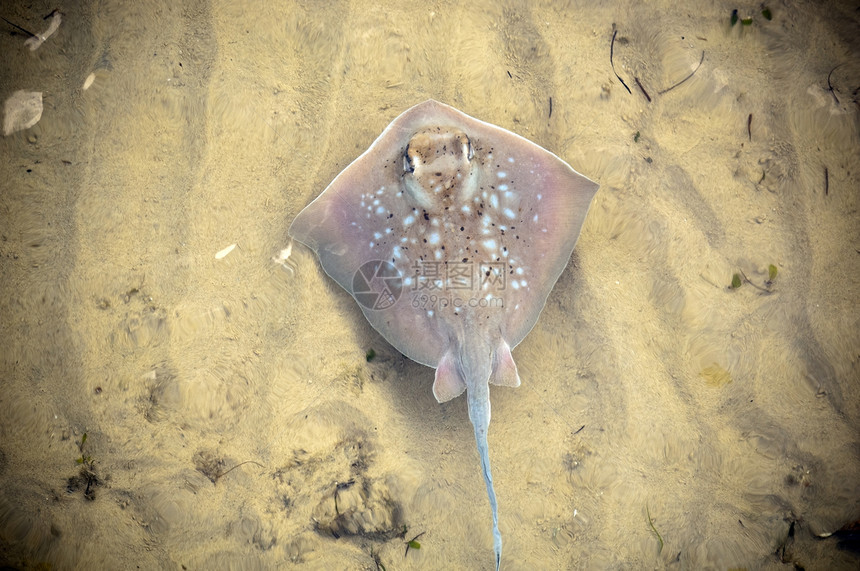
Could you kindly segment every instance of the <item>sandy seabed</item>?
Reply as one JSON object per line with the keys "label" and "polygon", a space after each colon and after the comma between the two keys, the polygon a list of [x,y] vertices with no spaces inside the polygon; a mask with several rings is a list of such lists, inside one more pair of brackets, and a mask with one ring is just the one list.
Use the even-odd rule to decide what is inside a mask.
{"label": "sandy seabed", "polygon": [[[291,220],[404,109],[431,97],[537,142],[601,184],[570,263],[556,285],[535,328],[514,351],[523,386],[492,389],[493,419],[489,437],[505,547],[502,569],[856,569],[860,562],[848,527],[860,520],[860,194],[858,11],[852,3],[773,2],[767,19],[759,2],[680,5],[672,2],[422,3],[249,3],[212,1],[6,5],[3,18],[37,34],[54,7],[63,14],[61,26],[33,51],[26,33],[7,25],[0,41],[0,99],[20,90],[42,93],[43,114],[35,125],[0,139],[0,564],[22,569],[129,568],[491,569],[490,515],[464,398],[438,405],[431,392],[434,372],[401,356],[366,322],[353,299],[324,274],[312,252],[286,235]],[[420,533],[420,549],[405,549],[405,541]]]}

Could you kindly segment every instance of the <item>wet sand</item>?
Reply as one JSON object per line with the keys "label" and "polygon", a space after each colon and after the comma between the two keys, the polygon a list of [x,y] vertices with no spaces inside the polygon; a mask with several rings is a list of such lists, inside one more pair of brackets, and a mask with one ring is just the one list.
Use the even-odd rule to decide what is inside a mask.
{"label": "wet sand", "polygon": [[[858,556],[840,548],[836,530],[860,519],[860,266],[857,13],[844,3],[772,5],[772,21],[755,8],[738,14],[754,21],[730,26],[731,3],[691,9],[670,3],[444,5],[344,3],[310,6],[214,3],[61,6],[62,25],[34,52],[21,31],[1,36],[0,97],[22,89],[43,92],[44,111],[37,125],[0,139],[0,563],[18,568],[134,568],[491,569],[490,514],[464,398],[438,405],[431,392],[433,371],[401,356],[367,324],[354,300],[324,274],[311,251],[286,236],[295,216],[403,110],[430,97],[534,140],[601,184],[575,251],[532,333],[513,351],[523,383],[518,389],[493,388],[490,446],[504,545],[503,569],[644,568],[709,569],[857,568]],[[11,6],[2,15],[25,29],[42,30],[49,10]],[[421,532],[420,549],[405,550],[404,542]]]}

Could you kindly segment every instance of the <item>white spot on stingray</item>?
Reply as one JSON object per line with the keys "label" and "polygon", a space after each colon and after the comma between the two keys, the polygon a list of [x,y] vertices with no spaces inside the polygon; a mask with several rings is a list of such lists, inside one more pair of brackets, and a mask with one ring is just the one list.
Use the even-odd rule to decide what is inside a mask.
{"label": "white spot on stingray", "polygon": [[413,278],[409,276],[408,276],[403,279],[403,285],[407,286],[411,286],[413,283]]}
{"label": "white spot on stingray", "polygon": [[461,211],[468,214],[469,213],[471,212],[471,208],[467,205],[463,205],[461,208]]}
{"label": "white spot on stingray", "polygon": [[515,290],[518,290],[520,286],[520,283],[516,280],[511,280],[510,283],[511,287]]}
{"label": "white spot on stingray", "polygon": [[372,204],[375,206],[378,206],[380,203],[379,199],[374,199]]}
{"label": "white spot on stingray", "polygon": [[498,198],[496,194],[494,194],[490,196],[489,200],[491,207],[495,208],[499,208],[499,203]]}
{"label": "white spot on stingray", "polygon": [[440,238],[438,233],[434,232],[429,235],[428,239],[428,243],[434,245],[439,243]]}
{"label": "white spot on stingray", "polygon": [[497,177],[501,179],[506,178],[507,175],[506,172],[502,171],[498,171],[497,173]]}
{"label": "white spot on stingray", "polygon": [[408,215],[403,221],[403,225],[407,226],[411,224],[415,221],[415,217],[411,215]]}
{"label": "white spot on stingray", "polygon": [[406,243],[408,239],[405,236],[401,238],[400,242],[402,243]]}
{"label": "white spot on stingray", "polygon": [[382,234],[378,232],[375,232],[374,234],[374,238],[378,240],[382,238]]}
{"label": "white spot on stingray", "polygon": [[515,269],[516,274],[521,275],[525,272],[524,271],[522,267],[519,267]]}
{"label": "white spot on stingray", "polygon": [[507,191],[509,187],[508,186],[507,184],[502,184],[498,186],[498,189],[501,191]]}
{"label": "white spot on stingray", "polygon": [[440,250],[436,250],[434,253],[434,256],[436,260],[440,260],[442,258],[442,254]]}
{"label": "white spot on stingray", "polygon": [[369,248],[372,249],[374,248],[374,242],[370,241],[372,242],[369,242]]}
{"label": "white spot on stingray", "polygon": [[384,194],[385,187],[384,186],[379,188],[376,192],[377,195],[381,195]]}
{"label": "white spot on stingray", "polygon": [[516,215],[510,208],[506,208],[503,210],[503,214],[507,217],[511,219],[515,219]]}
{"label": "white spot on stingray", "polygon": [[377,214],[384,214],[385,210],[384,207],[380,206],[379,206],[376,211]]}
{"label": "white spot on stingray", "polygon": [[386,228],[385,232],[386,234],[390,234],[392,231],[393,230],[389,227],[390,228]]}
{"label": "white spot on stingray", "polygon": [[507,159],[509,163],[514,163],[515,161],[516,160],[512,157],[510,157]]}
{"label": "white spot on stingray", "polygon": [[395,258],[400,259],[402,256],[401,252],[401,248],[398,246],[394,246],[392,249],[392,254]]}
{"label": "white spot on stingray", "polygon": [[497,248],[497,244],[495,240],[491,239],[490,239],[482,241],[482,245],[489,250],[494,250]]}
{"label": "white spot on stingray", "polygon": [[521,278],[520,283],[523,287],[527,287],[527,283],[526,280],[522,279]]}
{"label": "white spot on stingray", "polygon": [[537,196],[537,200],[541,200],[542,198],[542,194],[538,193]]}
{"label": "white spot on stingray", "polygon": [[437,218],[433,218],[432,220],[431,218],[431,225],[434,226],[438,227],[439,225],[439,221]]}
{"label": "white spot on stingray", "polygon": [[532,220],[536,223],[538,220],[538,214],[536,214],[534,215]]}
{"label": "white spot on stingray", "polygon": [[434,314],[433,310],[428,310],[427,312],[427,316],[432,318]]}

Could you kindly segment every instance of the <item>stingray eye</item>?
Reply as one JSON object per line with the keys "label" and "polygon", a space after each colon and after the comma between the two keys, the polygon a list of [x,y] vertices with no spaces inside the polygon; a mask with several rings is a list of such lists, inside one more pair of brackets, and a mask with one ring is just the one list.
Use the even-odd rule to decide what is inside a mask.
{"label": "stingray eye", "polygon": [[466,156],[468,161],[472,160],[474,156],[474,150],[470,140],[465,136],[463,137],[462,146],[463,154]]}
{"label": "stingray eye", "polygon": [[404,173],[414,173],[416,165],[413,162],[413,157],[410,156],[410,149],[408,145],[403,156],[403,167]]}

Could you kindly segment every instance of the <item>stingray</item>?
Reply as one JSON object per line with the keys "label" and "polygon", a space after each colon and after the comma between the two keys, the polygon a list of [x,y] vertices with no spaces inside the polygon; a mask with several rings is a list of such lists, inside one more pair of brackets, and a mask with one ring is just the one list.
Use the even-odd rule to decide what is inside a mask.
{"label": "stingray", "polygon": [[469,116],[445,104],[430,99],[401,113],[367,150],[338,175],[324,191],[296,217],[288,232],[317,253],[324,271],[355,298],[368,321],[392,345],[412,360],[436,369],[433,393],[440,404],[466,392],[469,417],[472,423],[491,509],[496,569],[500,566],[502,544],[487,441],[490,416],[489,384],[516,387],[521,383],[511,351],[534,326],[551,290],[567,264],[598,185],[577,172],[559,157],[518,135]]}

